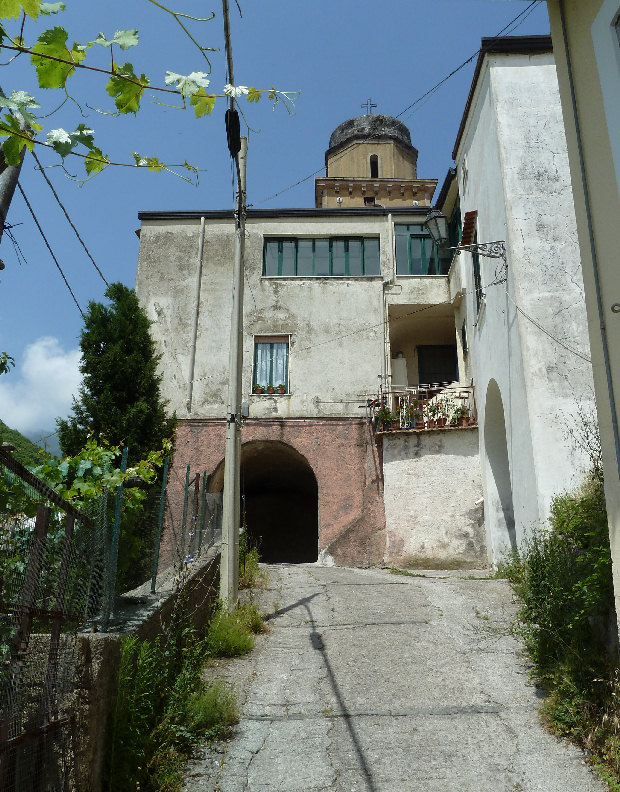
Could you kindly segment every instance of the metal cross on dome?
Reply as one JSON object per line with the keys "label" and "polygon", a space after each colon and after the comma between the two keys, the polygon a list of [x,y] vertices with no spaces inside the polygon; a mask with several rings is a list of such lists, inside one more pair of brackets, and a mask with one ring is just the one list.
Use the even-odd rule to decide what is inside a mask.
{"label": "metal cross on dome", "polygon": [[366,108],[367,114],[372,114],[372,110],[377,107],[377,105],[373,103],[371,98],[369,98],[366,103],[361,104],[361,108]]}

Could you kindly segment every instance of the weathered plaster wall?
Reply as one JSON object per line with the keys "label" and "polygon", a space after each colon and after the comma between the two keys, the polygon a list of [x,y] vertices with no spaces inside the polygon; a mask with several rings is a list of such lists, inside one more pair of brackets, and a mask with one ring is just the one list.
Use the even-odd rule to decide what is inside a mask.
{"label": "weathered plaster wall", "polygon": [[[385,519],[383,506],[380,462],[370,427],[364,420],[344,419],[270,420],[264,419],[259,421],[247,420],[242,429],[242,460],[244,444],[260,440],[286,443],[304,456],[314,473],[318,484],[319,520],[317,535],[320,562],[357,566],[367,566],[381,563],[385,544]],[[177,431],[175,458],[169,486],[179,488],[184,480],[186,465],[191,463],[192,471],[206,470],[209,475],[213,474],[221,463],[224,455],[225,426],[223,422],[193,420],[180,422]]]}
{"label": "weathered plaster wall", "polygon": [[520,543],[525,532],[546,518],[553,495],[578,483],[588,461],[567,435],[578,419],[579,405],[591,406],[592,381],[590,364],[556,343],[517,310],[517,306],[565,344],[587,357],[589,352],[572,195],[555,69],[551,55],[487,55],[457,155],[462,212],[478,209],[478,242],[506,239],[508,261],[507,282],[493,285],[500,260],[480,257],[484,300],[478,315],[474,306],[472,256],[463,253],[455,262],[451,281],[468,289],[465,303],[472,369],[477,389],[488,548],[495,562],[510,543],[505,509],[498,507],[496,469],[489,463],[497,437],[485,437],[485,427],[496,432],[502,423],[500,414],[485,422],[487,393],[492,382],[497,382],[500,397],[493,407],[503,413],[516,538]]}
{"label": "weathered plaster wall", "polygon": [[[376,392],[378,374],[382,371],[383,339],[383,282],[393,276],[393,253],[387,215],[322,219],[314,217],[248,221],[246,237],[246,281],[244,305],[244,356],[243,379],[244,398],[250,402],[250,417],[291,417],[342,416],[359,417],[358,404],[363,393]],[[152,333],[162,356],[162,394],[179,418],[223,418],[227,395],[232,262],[234,247],[233,221],[208,219],[206,226],[192,409],[189,414],[186,405],[195,297],[200,222],[188,220],[153,220],[143,221],[136,286],[141,303],[153,322]],[[381,277],[262,277],[264,236],[322,237],[333,235],[370,236],[380,237]],[[290,393],[276,398],[251,395],[254,335],[290,334]],[[447,299],[447,283],[444,277],[414,278],[393,290],[390,302],[430,304]],[[421,217],[399,217],[399,222],[420,222]]]}
{"label": "weathered plaster wall", "polygon": [[481,501],[482,491],[478,454],[478,429],[436,430],[432,432],[390,433],[383,434],[383,459],[386,526],[386,563],[405,566],[474,568],[486,565],[486,551]]}
{"label": "weathered plaster wall", "polygon": [[[620,216],[620,123],[617,97],[620,84],[620,57],[617,37],[612,26],[620,6],[615,0],[562,0],[584,162],[585,182],[583,178],[565,46],[559,0],[548,0],[550,24],[558,66],[558,75],[568,145],[586,297],[598,416],[605,473],[605,487],[614,572],[616,610],[620,613],[620,461],[614,437],[613,420],[617,420],[609,395],[612,391],[617,414],[620,397],[620,315],[612,310],[620,292],[620,268],[618,264],[618,220]],[[602,327],[608,340],[609,380],[606,372]],[[597,304],[596,270],[598,271],[601,300],[601,316]],[[591,212],[588,218],[585,189]]]}

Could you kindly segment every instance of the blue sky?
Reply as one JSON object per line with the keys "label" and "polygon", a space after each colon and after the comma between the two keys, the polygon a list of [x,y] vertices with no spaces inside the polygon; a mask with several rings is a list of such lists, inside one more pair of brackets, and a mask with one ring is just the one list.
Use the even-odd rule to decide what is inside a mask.
{"label": "blue sky", "polygon": [[[290,190],[285,189],[323,166],[329,135],[340,122],[363,113],[361,106],[370,96],[380,113],[397,116],[411,129],[412,141],[419,151],[418,176],[442,180],[452,163],[451,152],[473,74],[475,59],[428,99],[401,115],[402,111],[478,50],[482,36],[493,36],[532,4],[527,0],[432,0],[394,0],[381,4],[367,0],[261,0],[240,0],[243,18],[231,2],[235,83],[300,92],[292,116],[282,106],[273,111],[266,101],[243,105],[249,125],[248,202],[256,207],[313,206],[313,178]],[[197,121],[192,113],[155,104],[156,95],[146,95],[139,115],[116,118],[97,111],[113,111],[103,75],[81,72],[70,79],[70,91],[80,104],[70,101],[44,122],[47,128],[73,129],[81,121],[95,130],[98,145],[116,161],[129,162],[133,151],[170,163],[188,161],[201,169],[198,188],[172,175],[112,166],[82,187],[66,178],[55,155],[38,146],[37,153],[62,202],[106,279],[134,285],[138,245],[138,210],[229,208],[233,201],[232,177],[224,130],[225,100],[219,100],[212,115]],[[0,381],[0,419],[30,435],[54,430],[54,417],[67,415],[78,380],[77,367],[81,317],[20,196],[16,194],[7,220],[26,260],[20,264],[9,238],[3,237],[0,254],[7,268],[0,275],[0,350],[14,355],[17,367]],[[144,0],[66,0],[66,12],[25,26],[25,40],[32,43],[41,30],[60,24],[79,42],[93,40],[100,31],[111,37],[117,29],[138,28],[140,45],[115,56],[147,74],[154,85],[163,85],[166,69],[183,74],[208,68],[172,19]],[[92,300],[102,300],[105,285],[77,240],[32,158],[26,158],[20,181],[82,309]],[[215,10],[215,20],[191,26],[202,43],[223,50],[212,54],[211,89],[219,93],[226,81],[220,1],[181,0],[175,9],[201,16]],[[0,83],[5,92],[29,89],[49,111],[61,101],[35,85],[25,57],[2,67]],[[521,20],[513,35],[549,33],[546,3],[540,2]],[[106,50],[99,48],[87,62],[106,67]],[[67,159],[68,171],[80,174],[82,163]]]}

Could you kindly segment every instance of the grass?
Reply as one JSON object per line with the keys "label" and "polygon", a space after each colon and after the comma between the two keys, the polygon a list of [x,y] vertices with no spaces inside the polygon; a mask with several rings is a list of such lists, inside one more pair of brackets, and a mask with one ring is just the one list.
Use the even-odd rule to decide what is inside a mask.
{"label": "grass", "polygon": [[259,588],[263,588],[267,585],[269,578],[267,572],[259,567],[260,558],[258,549],[255,547],[244,550],[243,543],[240,543],[239,584],[239,589]]}

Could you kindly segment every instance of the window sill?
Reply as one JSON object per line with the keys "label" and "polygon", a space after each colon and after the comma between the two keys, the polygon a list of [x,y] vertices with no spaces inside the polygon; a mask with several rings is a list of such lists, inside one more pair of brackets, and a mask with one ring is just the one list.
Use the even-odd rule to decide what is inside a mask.
{"label": "window sill", "polygon": [[266,275],[262,274],[260,278],[265,280],[274,279],[280,280],[284,279],[293,280],[323,280],[327,279],[332,280],[376,280],[382,277],[380,274],[366,275]]}
{"label": "window sill", "polygon": [[254,397],[280,397],[293,395],[289,392],[283,393],[279,393],[275,392],[271,394],[269,393],[255,393],[253,392],[249,394]]}

